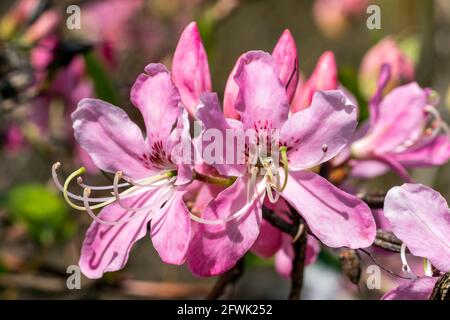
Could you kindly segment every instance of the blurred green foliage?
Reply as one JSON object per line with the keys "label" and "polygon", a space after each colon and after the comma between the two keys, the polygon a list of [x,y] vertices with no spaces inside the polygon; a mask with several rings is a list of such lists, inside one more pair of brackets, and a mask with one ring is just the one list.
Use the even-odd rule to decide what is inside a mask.
{"label": "blurred green foliage", "polygon": [[40,184],[27,184],[12,188],[7,193],[4,201],[4,205],[8,211],[13,222],[24,224],[31,237],[42,244],[47,244],[70,237],[75,232],[75,225],[70,216],[66,205],[60,196],[49,190],[44,186]]}
{"label": "blurred green foliage", "polygon": [[113,84],[110,79],[108,72],[103,64],[97,56],[93,52],[89,52],[84,55],[84,59],[86,64],[86,68],[89,75],[93,82],[96,93],[97,98],[108,102],[115,105],[118,105],[119,100]]}

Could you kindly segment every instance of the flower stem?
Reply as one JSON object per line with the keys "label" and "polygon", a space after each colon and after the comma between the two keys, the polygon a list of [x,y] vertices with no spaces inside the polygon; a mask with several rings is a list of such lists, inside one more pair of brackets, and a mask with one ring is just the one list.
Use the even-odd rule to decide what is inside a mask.
{"label": "flower stem", "polygon": [[223,186],[228,187],[232,185],[236,179],[236,177],[218,176],[203,174],[196,171],[194,171],[193,175],[193,179],[201,181],[206,183],[219,185]]}

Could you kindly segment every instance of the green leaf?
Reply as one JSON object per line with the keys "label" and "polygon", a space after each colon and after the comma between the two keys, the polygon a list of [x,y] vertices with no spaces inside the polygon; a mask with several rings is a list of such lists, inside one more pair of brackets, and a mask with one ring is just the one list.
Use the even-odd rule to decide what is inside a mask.
{"label": "green leaf", "polygon": [[24,224],[33,238],[42,243],[49,243],[58,238],[65,237],[69,235],[73,229],[67,229],[69,224],[73,224],[70,219],[69,213],[66,205],[60,196],[49,190],[45,186],[38,184],[28,184],[12,188],[6,195],[5,205],[13,221]]}
{"label": "green leaf", "polygon": [[116,92],[108,74],[105,67],[100,59],[99,60],[93,52],[89,52],[84,54],[87,71],[93,82],[97,97],[112,104],[118,105],[118,98]]}

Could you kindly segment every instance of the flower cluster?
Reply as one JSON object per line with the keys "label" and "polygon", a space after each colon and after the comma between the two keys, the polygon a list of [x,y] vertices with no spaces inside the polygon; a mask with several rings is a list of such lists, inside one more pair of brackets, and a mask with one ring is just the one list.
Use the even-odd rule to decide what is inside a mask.
{"label": "flower cluster", "polygon": [[[329,181],[322,171],[348,164],[355,175],[374,176],[391,169],[408,181],[407,167],[444,164],[450,157],[450,143],[447,127],[437,112],[434,92],[410,83],[383,94],[391,72],[389,64],[383,64],[376,91],[370,102],[370,118],[358,127],[358,107],[354,97],[338,82],[335,58],[331,52],[324,52],[309,80],[301,81],[295,41],[288,30],[283,33],[272,52],[250,51],[240,56],[230,74],[224,91],[223,108],[212,86],[207,56],[196,23],[190,23],[183,32],[173,57],[171,72],[162,64],[149,64],[137,78],[130,92],[131,103],[141,112],[145,126],[145,135],[121,108],[97,99],[82,99],[71,116],[76,139],[100,170],[114,174],[113,183],[107,186],[89,186],[80,177],[85,171],[83,167],[70,175],[63,184],[58,179],[59,162],[53,166],[53,177],[69,205],[90,215],[94,220],[83,243],[79,265],[88,278],[100,278],[106,272],[119,270],[125,266],[132,246],[149,232],[155,248],[163,262],[179,265],[186,263],[194,274],[202,276],[219,275],[232,268],[249,250],[262,257],[275,256],[276,269],[283,275],[290,275],[294,253],[292,245],[307,233],[306,263],[314,262],[321,244],[333,248],[359,249],[371,246],[376,236],[376,225],[371,209],[359,196],[348,193]],[[413,254],[423,257],[442,273],[450,270],[449,212],[444,200],[426,187],[408,184],[390,191],[386,197],[385,214],[397,236]],[[301,221],[295,234],[284,234],[265,218],[264,211],[269,211],[284,222]],[[80,194],[69,192],[69,186],[75,178],[84,191]],[[192,123],[200,130],[191,136]],[[428,285],[436,282],[436,278],[426,279]],[[107,191],[109,196],[92,196]]]}

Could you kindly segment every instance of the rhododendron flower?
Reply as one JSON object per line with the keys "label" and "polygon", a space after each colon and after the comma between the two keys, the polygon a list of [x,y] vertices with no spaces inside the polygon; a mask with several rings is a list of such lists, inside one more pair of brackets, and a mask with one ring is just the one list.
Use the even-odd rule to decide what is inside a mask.
{"label": "rhododendron flower", "polygon": [[415,76],[414,65],[410,58],[401,50],[395,40],[391,37],[386,37],[369,50],[365,55],[362,60],[359,72],[359,82],[362,93],[368,98],[372,96],[377,90],[377,79],[379,78],[381,68],[385,63],[391,66],[391,77],[385,87],[385,93],[402,84],[413,81]]}
{"label": "rhododendron flower", "polygon": [[428,299],[439,277],[433,275],[431,265],[443,273],[450,271],[450,210],[446,201],[439,193],[426,186],[418,184],[406,184],[402,186],[391,189],[386,196],[384,208],[384,213],[390,224],[394,233],[404,244],[402,248],[402,259],[405,270],[410,272],[405,253],[407,247],[414,256],[423,257],[426,261],[425,277],[417,277],[413,276],[413,280],[387,293],[382,299]]}
{"label": "rhododendron flower", "polygon": [[[185,29],[182,34],[178,43],[172,62],[172,72],[173,80],[180,92],[183,102],[192,116],[195,116],[197,108],[200,102],[201,93],[212,92],[212,85],[207,56],[196,22],[191,22]],[[288,95],[289,99],[292,99],[297,86],[298,76],[298,63],[297,52],[294,40],[289,30],[285,30],[280,37],[272,53],[275,60],[278,65],[278,70],[280,78],[284,85]],[[224,93],[224,112],[227,118],[233,118],[238,119],[239,115],[234,108],[235,101],[237,97],[238,87],[234,80],[234,76],[237,68],[240,62],[240,56],[231,72],[226,85]]]}
{"label": "rhododendron flower", "polygon": [[393,169],[407,181],[409,177],[404,168],[440,165],[445,164],[450,158],[450,138],[447,124],[443,121],[435,107],[437,100],[432,90],[420,88],[415,82],[396,88],[382,99],[382,92],[389,79],[389,66],[384,64],[377,91],[369,104],[369,120],[362,124],[355,136],[356,141],[352,143],[351,150],[353,155],[358,159],[353,162],[353,176],[372,177],[386,172],[389,168]]}
{"label": "rhododendron flower", "polygon": [[[193,218],[200,223],[191,242],[188,255],[188,265],[194,273],[205,276],[220,274],[234,265],[254,244],[260,233],[263,203],[266,196],[271,202],[276,203],[280,196],[290,203],[303,217],[311,230],[323,243],[331,247],[347,246],[353,248],[368,247],[375,237],[375,224],[369,208],[359,199],[340,190],[318,175],[308,170],[334,157],[350,140],[356,126],[356,109],[341,91],[320,91],[314,95],[311,107],[296,113],[288,119],[289,101],[284,84],[279,76],[279,68],[275,60],[270,54],[259,51],[251,51],[241,57],[234,79],[238,87],[235,109],[242,120],[226,119],[221,111],[216,94],[204,94],[196,116],[203,122],[204,130],[213,129],[226,135],[230,130],[238,137],[249,129],[256,134],[245,141],[245,152],[237,152],[235,145],[225,144],[221,159],[212,163],[220,174],[238,177],[232,186],[223,191],[209,204],[200,217]],[[279,132],[279,148],[272,148],[272,141]],[[230,154],[238,156],[232,164],[225,161]]]}
{"label": "rhododendron flower", "polygon": [[[107,172],[115,173],[113,185],[102,187],[86,186],[82,181],[78,182],[85,188],[82,197],[68,192],[67,188],[71,180],[79,174],[84,172],[83,168],[68,177],[63,187],[56,179],[56,170],[60,164],[54,166],[53,174],[56,182],[63,191],[66,199],[71,206],[79,210],[87,211],[95,220],[88,230],[82,248],[79,264],[83,273],[90,278],[100,278],[104,272],[120,270],[125,265],[132,245],[147,233],[147,223],[151,222],[151,235],[154,246],[163,261],[167,263],[180,264],[184,263],[191,232],[189,212],[182,198],[185,192],[184,187],[192,178],[192,171],[179,146],[187,143],[190,147],[189,126],[187,114],[181,102],[179,91],[172,82],[170,74],[162,64],[149,64],[137,79],[131,90],[131,101],[140,111],[144,119],[147,135],[145,139],[137,125],[133,123],[122,109],[102,101],[93,99],[82,99],[72,117],[76,140],[87,151],[98,168]],[[91,198],[89,193],[96,190],[112,190],[114,197]],[[103,208],[97,217],[92,211],[98,208]],[[82,206],[75,204],[73,200],[84,202]],[[121,178],[127,182],[120,183]]]}

